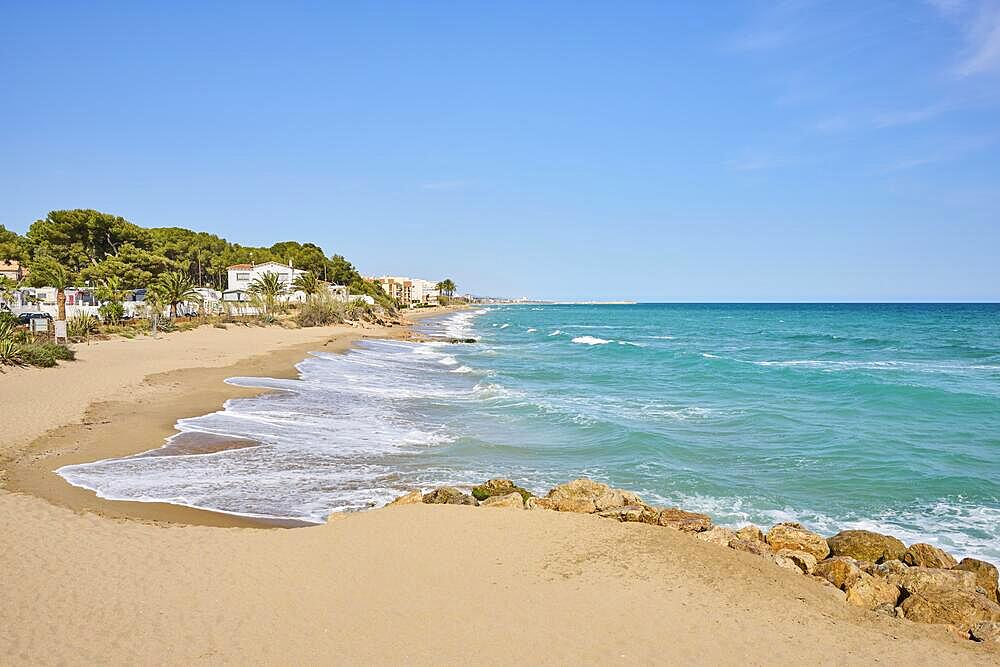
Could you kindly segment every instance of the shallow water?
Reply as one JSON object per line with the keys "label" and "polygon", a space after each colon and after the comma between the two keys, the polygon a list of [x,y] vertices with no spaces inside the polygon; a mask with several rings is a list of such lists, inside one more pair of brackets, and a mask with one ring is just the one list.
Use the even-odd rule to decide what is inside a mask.
{"label": "shallow water", "polygon": [[364,342],[343,356],[319,353],[300,363],[300,380],[233,378],[234,384],[286,390],[255,398],[230,400],[223,411],[177,423],[181,432],[254,440],[260,445],[207,453],[130,457],[62,468],[59,474],[108,498],[170,502],[242,514],[321,521],[329,512],[377,506],[416,486],[476,483],[490,477],[509,476],[538,491],[582,474],[641,492],[648,500],[707,512],[722,524],[769,523],[793,518],[827,534],[852,526],[885,530],[909,541],[928,540],[956,553],[1000,561],[1000,305],[661,305],[626,306],[502,306],[456,314],[424,325],[428,333],[455,338],[478,337],[478,344]]}

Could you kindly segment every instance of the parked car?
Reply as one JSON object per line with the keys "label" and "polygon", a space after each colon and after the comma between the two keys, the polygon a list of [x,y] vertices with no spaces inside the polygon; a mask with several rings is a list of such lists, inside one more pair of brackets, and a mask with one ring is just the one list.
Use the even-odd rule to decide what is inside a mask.
{"label": "parked car", "polygon": [[51,321],[53,319],[50,314],[42,312],[30,312],[18,314],[17,323],[20,325],[29,325],[31,321],[35,319],[47,319]]}

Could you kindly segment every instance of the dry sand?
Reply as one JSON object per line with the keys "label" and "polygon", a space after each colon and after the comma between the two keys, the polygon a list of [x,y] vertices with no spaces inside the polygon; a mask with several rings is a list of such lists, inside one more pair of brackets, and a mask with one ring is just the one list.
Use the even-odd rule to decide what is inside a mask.
{"label": "dry sand", "polygon": [[288,374],[309,349],[342,349],[360,335],[392,335],[404,332],[330,327],[322,329],[205,328],[156,340],[111,341],[80,347],[80,361],[52,369],[29,369],[0,375],[0,454],[7,481],[0,491],[0,664],[372,663],[377,664],[527,663],[868,664],[997,664],[998,654],[981,645],[953,640],[944,629],[862,613],[816,583],[747,554],[708,544],[672,530],[563,513],[449,506],[403,506],[335,517],[322,527],[267,530],[242,519],[166,505],[102,501],[63,482],[50,471],[62,464],[130,453],[159,446],[177,418],[208,412],[247,390],[221,384],[226,376]]}

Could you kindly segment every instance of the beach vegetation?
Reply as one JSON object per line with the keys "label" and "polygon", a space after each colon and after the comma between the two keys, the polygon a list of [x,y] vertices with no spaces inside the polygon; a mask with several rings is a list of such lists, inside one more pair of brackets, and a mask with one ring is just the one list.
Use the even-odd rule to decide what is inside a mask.
{"label": "beach vegetation", "polygon": [[57,312],[57,319],[66,320],[66,297],[65,290],[73,284],[73,274],[54,256],[41,254],[36,256],[31,268],[30,276],[32,284],[37,287],[52,287],[56,289]]}
{"label": "beach vegetation", "polygon": [[292,289],[303,292],[306,296],[307,300],[315,296],[324,287],[313,271],[309,271],[296,277],[292,283]]}
{"label": "beach vegetation", "polygon": [[67,322],[67,336],[72,339],[77,340],[86,340],[99,331],[100,325],[99,319],[88,313],[81,312],[70,318]]}
{"label": "beach vegetation", "polygon": [[151,291],[161,303],[169,308],[169,318],[177,317],[177,308],[180,304],[188,302],[200,303],[201,299],[191,278],[185,273],[178,271],[173,271],[161,275],[157,281],[147,292],[147,300]]}
{"label": "beach vegetation", "polygon": [[342,323],[345,319],[345,304],[335,299],[324,289],[302,304],[295,316],[295,321],[302,327],[322,326],[331,324]]}
{"label": "beach vegetation", "polygon": [[248,288],[248,294],[254,303],[265,315],[270,314],[281,307],[281,297],[288,291],[277,273],[268,271],[264,273],[253,281]]}

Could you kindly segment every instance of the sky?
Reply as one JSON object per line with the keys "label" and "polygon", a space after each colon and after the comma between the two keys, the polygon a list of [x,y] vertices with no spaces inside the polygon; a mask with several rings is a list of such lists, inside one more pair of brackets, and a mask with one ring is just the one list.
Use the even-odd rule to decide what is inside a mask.
{"label": "sky", "polygon": [[492,296],[657,301],[767,301],[1000,300],[1000,0],[715,2],[271,2],[0,2],[0,224],[19,232],[54,208],[96,208],[147,226],[179,226],[208,231],[243,244],[268,245],[281,240],[311,241],[349,258],[363,273],[454,279],[460,291]]}

